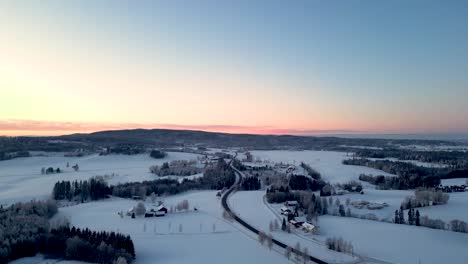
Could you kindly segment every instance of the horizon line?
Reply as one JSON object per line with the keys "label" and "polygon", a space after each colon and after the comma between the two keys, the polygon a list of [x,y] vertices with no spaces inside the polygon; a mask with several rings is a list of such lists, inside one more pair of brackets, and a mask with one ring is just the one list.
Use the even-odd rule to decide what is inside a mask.
{"label": "horizon line", "polygon": [[431,132],[427,131],[422,132],[418,131],[402,131],[380,130],[363,130],[341,129],[308,129],[286,128],[271,126],[217,125],[193,125],[179,124],[157,123],[148,124],[138,123],[122,123],[67,121],[54,121],[34,120],[12,119],[0,120],[0,136],[62,136],[74,134],[86,134],[105,131],[126,130],[147,129],[191,130],[196,131],[213,132],[235,134],[277,135],[308,136],[345,135],[349,136],[368,135],[405,135],[409,136],[414,135],[468,135],[468,131],[458,132],[445,132],[435,131]]}

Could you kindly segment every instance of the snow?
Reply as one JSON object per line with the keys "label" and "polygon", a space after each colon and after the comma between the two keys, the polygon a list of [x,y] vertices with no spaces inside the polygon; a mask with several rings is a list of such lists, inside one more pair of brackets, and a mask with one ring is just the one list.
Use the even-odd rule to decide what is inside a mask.
{"label": "snow", "polygon": [[330,151],[254,151],[250,152],[254,155],[254,159],[258,158],[272,162],[286,162],[298,165],[302,162],[306,163],[319,172],[324,180],[333,183],[344,183],[353,180],[358,180],[360,174],[371,174],[376,175],[395,176],[379,170],[378,170],[362,166],[354,166],[341,164],[343,160],[351,158],[347,153]]}
{"label": "snow", "polygon": [[368,201],[366,202],[381,204],[386,203],[388,206],[381,209],[372,210],[368,209],[358,209],[350,205],[349,207],[352,213],[360,216],[361,215],[373,214],[377,216],[380,220],[390,221],[393,219],[395,210],[400,209],[401,204],[405,197],[414,195],[414,191],[408,190],[384,190],[368,189],[364,189],[364,193],[363,195],[356,193],[349,193],[344,195],[338,196],[333,196],[333,200],[339,199],[341,203],[345,205],[347,199],[349,198],[351,202],[356,201]]}
{"label": "snow", "polygon": [[445,179],[441,180],[441,184],[445,186],[458,185],[467,185],[468,187],[468,178],[457,178],[455,179]]}
{"label": "snow", "polygon": [[39,254],[33,257],[27,257],[16,260],[9,262],[11,264],[86,264],[87,262],[76,261],[64,260],[48,259],[44,257],[45,256]]}
{"label": "snow", "polygon": [[[288,263],[287,259],[280,253],[261,246],[254,237],[236,225],[223,219],[220,201],[216,196],[216,191],[202,191],[167,197],[163,203],[168,207],[174,206],[185,199],[189,201],[190,208],[197,207],[198,211],[171,213],[163,217],[131,219],[127,216],[121,219],[116,213],[135,205],[136,201],[114,198],[108,200],[77,205],[60,209],[57,218],[66,217],[70,218],[72,224],[82,228],[86,227],[97,230],[118,231],[130,235],[134,242],[137,256],[135,264],[154,263],[176,264],[185,263],[225,263],[229,264],[248,263]],[[149,203],[145,203],[147,208],[156,206]],[[182,225],[182,232],[179,232],[179,225]],[[213,233],[213,223],[216,228]]]}
{"label": "snow", "polygon": [[[280,227],[281,225],[282,218],[277,215],[270,209],[267,206],[263,200],[264,191],[239,191],[232,195],[229,200],[229,204],[231,208],[237,215],[248,223],[260,230],[270,234],[269,225],[271,221],[278,220]],[[298,241],[302,247],[307,246],[309,253],[314,256],[322,260],[336,263],[349,262],[354,259],[352,256],[343,254],[333,251],[327,249],[321,242],[314,240],[314,237],[301,232],[301,235],[291,234],[279,230],[277,231],[271,232],[274,238],[293,247],[294,247]]]}
{"label": "snow", "polygon": [[321,237],[322,241],[329,237],[341,237],[345,240],[352,241],[353,246],[356,253],[385,260],[394,263],[409,264],[416,263],[433,264],[448,263],[455,264],[460,263],[465,263],[468,258],[468,252],[465,247],[468,243],[468,234],[457,233],[448,231],[438,230],[421,227],[402,225],[350,218],[330,216],[323,216],[319,218]]}
{"label": "snow", "polygon": [[[160,165],[164,162],[168,162],[174,160],[191,160],[196,159],[198,155],[188,153],[176,152],[170,152],[166,158],[162,159],[153,159],[146,154],[136,155],[112,155],[100,156],[96,154],[82,157],[64,157],[62,153],[49,156],[41,156],[24,158],[20,158],[4,161],[0,161],[0,204],[7,204],[19,201],[28,201],[32,199],[45,199],[50,195],[53,187],[56,182],[62,180],[85,180],[97,175],[106,175],[106,181],[111,184],[116,184],[122,182],[152,180],[158,178],[149,172],[149,167],[153,165]],[[41,167],[51,167],[55,168],[59,167],[63,173],[41,175]],[[73,164],[78,164],[80,168],[76,173],[71,167]],[[66,168],[66,162],[69,162],[70,168]]]}

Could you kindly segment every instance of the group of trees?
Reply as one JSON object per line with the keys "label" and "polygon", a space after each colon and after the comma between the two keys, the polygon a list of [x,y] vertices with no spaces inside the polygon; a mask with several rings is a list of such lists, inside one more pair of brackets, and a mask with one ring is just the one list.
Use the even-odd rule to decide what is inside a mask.
{"label": "group of trees", "polygon": [[207,185],[202,184],[199,179],[189,180],[185,179],[181,182],[171,179],[160,179],[156,180],[139,182],[134,182],[122,183],[117,185],[111,186],[112,190],[112,195],[124,198],[130,198],[134,196],[139,196],[144,198],[152,193],[163,195],[172,195],[180,193],[191,190],[196,190],[209,189]]}
{"label": "group of trees", "polygon": [[88,180],[80,181],[76,180],[72,182],[68,181],[60,181],[55,184],[53,190],[52,195],[55,200],[78,200],[82,202],[90,200],[97,200],[105,198],[108,195],[112,194],[112,188],[108,186],[106,182],[102,178],[98,177],[94,177]]}
{"label": "group of trees", "polygon": [[155,165],[150,167],[150,172],[159,176],[175,175],[178,176],[188,176],[200,173],[204,170],[203,169],[196,166],[196,161],[175,160],[169,163],[165,161],[161,166]]}
{"label": "group of trees", "polygon": [[306,171],[309,176],[316,180],[321,180],[321,174],[317,171],[314,169],[309,165],[303,162],[301,162],[300,166]]}
{"label": "group of trees", "polygon": [[301,175],[291,175],[289,178],[289,187],[293,190],[305,190],[314,191],[321,190],[326,184],[323,180],[317,179],[319,180],[312,179],[308,177]]}
{"label": "group of trees", "polygon": [[146,151],[144,147],[137,144],[118,144],[114,146],[112,146],[107,148],[107,152],[101,154],[117,154],[132,155],[141,154],[145,152]]}
{"label": "group of trees", "polygon": [[327,238],[325,242],[326,245],[328,249],[333,250],[338,252],[342,252],[346,253],[353,254],[353,247],[351,243],[346,241],[341,238],[337,238],[333,237],[335,238]]}
{"label": "group of trees", "polygon": [[112,195],[125,198],[130,198],[133,196],[140,196],[144,198],[152,193],[172,195],[191,190],[221,189],[230,187],[235,181],[235,175],[233,169],[221,159],[217,163],[206,169],[204,176],[193,180],[185,179],[181,182],[170,179],[162,179],[150,181],[124,183],[109,187],[112,189]]}
{"label": "group of trees", "polygon": [[216,163],[206,168],[203,177],[199,178],[202,184],[208,185],[210,189],[219,190],[225,188],[230,188],[234,184],[236,176],[234,170],[230,166],[230,165],[226,163],[224,159],[220,158]]}
{"label": "group of trees", "polygon": [[133,243],[130,237],[119,233],[100,231],[101,232],[92,231],[86,228],[82,230],[74,227],[63,226],[56,229],[51,229],[48,241],[48,252],[45,253],[53,256],[56,258],[62,258],[70,260],[77,260],[95,263],[113,263],[119,259],[125,259],[126,263],[132,262],[135,257],[135,251]]}
{"label": "group of trees", "polygon": [[384,171],[388,173],[397,175],[399,177],[389,177],[362,175],[360,179],[371,183],[375,182],[382,189],[414,189],[418,187],[425,187],[430,188],[438,186],[440,183],[440,177],[443,173],[443,169],[437,168],[428,168],[414,165],[414,164],[403,162],[383,160],[353,159],[343,160],[343,164],[348,165],[352,165],[365,166]]}
{"label": "group of trees", "polygon": [[50,226],[49,219],[57,213],[57,205],[52,199],[47,201],[33,201],[25,203],[17,203],[5,208],[0,207],[0,263],[5,263],[18,258],[33,256],[40,253],[52,258],[58,258],[91,262],[98,263],[112,263],[120,257],[125,259],[127,262],[131,262],[135,256],[135,252],[133,244],[129,236],[125,236],[117,233],[93,232],[88,229],[81,230],[64,226],[54,228]]}
{"label": "group of trees", "polygon": [[401,205],[403,209],[406,209],[422,207],[433,205],[437,205],[446,204],[451,196],[439,190],[423,188],[419,188],[415,190],[415,196],[406,197],[404,201],[403,201]]}
{"label": "group of trees", "polygon": [[167,153],[163,151],[159,150],[152,150],[150,153],[150,157],[154,158],[155,159],[162,159],[166,157],[167,155]]}
{"label": "group of trees", "polygon": [[295,200],[298,201],[300,197],[298,192],[292,192],[290,191],[288,186],[285,187],[281,185],[280,187],[274,185],[266,189],[266,197],[268,202],[271,203],[283,203],[287,201],[291,201]]}
{"label": "group of trees", "polygon": [[41,168],[41,174],[48,174],[57,173],[61,173],[61,169],[57,167],[55,170],[53,167],[43,168],[45,167]]}
{"label": "group of trees", "polygon": [[404,224],[420,226],[421,224],[421,219],[420,215],[419,210],[416,210],[416,211],[412,208],[408,210],[408,219],[406,222],[404,215],[404,209],[401,205],[400,209],[395,211],[394,222],[396,224]]}
{"label": "group of trees", "polygon": [[246,177],[242,179],[242,181],[241,186],[242,190],[259,190],[261,187],[261,181],[257,178],[259,177],[251,176],[250,177]]}
{"label": "group of trees", "polygon": [[415,160],[423,162],[443,164],[449,165],[453,168],[466,168],[468,165],[468,152],[458,151],[420,151],[400,149],[385,149],[381,150],[371,149],[362,149],[357,151],[356,155],[360,157],[371,158],[395,158],[401,160]]}

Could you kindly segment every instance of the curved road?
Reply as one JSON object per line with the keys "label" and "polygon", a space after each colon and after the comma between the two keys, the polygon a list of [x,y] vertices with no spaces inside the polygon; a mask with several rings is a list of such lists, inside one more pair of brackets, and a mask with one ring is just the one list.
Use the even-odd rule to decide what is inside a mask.
{"label": "curved road", "polygon": [[[230,209],[228,205],[227,200],[230,194],[239,187],[242,176],[242,173],[236,169],[236,168],[231,165],[231,166],[234,170],[236,175],[236,179],[235,183],[231,187],[223,196],[221,201],[223,208],[233,216],[233,219],[246,228],[252,232],[258,235],[260,231],[246,222],[240,218]],[[319,264],[328,264],[328,263],[324,261],[310,255],[309,254],[309,259],[313,262]],[[273,238],[272,241],[274,244],[284,249],[285,249],[289,246]],[[297,252],[293,247],[289,247],[291,248],[293,253],[300,255],[304,254],[302,253],[304,252]]]}

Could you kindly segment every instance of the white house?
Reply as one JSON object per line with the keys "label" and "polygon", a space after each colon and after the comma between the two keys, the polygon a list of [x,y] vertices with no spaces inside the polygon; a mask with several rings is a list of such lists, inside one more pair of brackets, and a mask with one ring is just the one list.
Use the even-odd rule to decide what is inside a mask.
{"label": "white house", "polygon": [[307,222],[304,222],[302,225],[302,229],[307,232],[315,232],[313,231],[317,228],[314,225]]}

